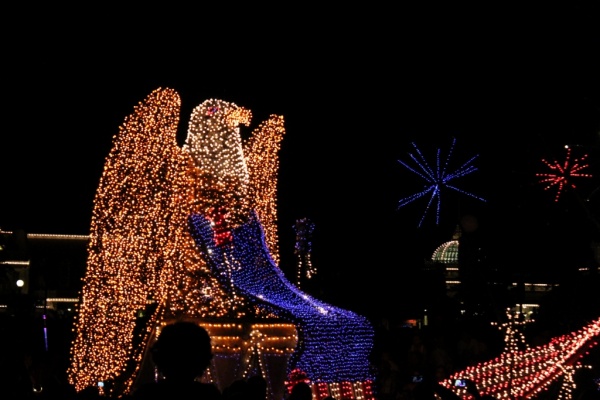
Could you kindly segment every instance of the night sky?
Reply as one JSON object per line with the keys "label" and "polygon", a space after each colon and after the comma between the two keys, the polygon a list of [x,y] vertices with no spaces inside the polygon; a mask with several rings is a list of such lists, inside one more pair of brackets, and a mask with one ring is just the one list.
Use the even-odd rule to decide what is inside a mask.
{"label": "night sky", "polygon": [[[12,14],[15,28],[5,33],[3,55],[4,130],[0,156],[2,179],[0,229],[39,233],[89,234],[92,201],[113,136],[133,107],[157,87],[173,87],[183,99],[178,139],[183,143],[191,110],[207,98],[218,98],[249,108],[253,113],[252,127],[242,129],[242,138],[270,114],[284,115],[286,130],[280,154],[278,202],[282,268],[293,276],[294,221],[307,217],[314,223],[313,262],[332,287],[323,289],[351,305],[366,286],[367,293],[377,293],[385,301],[396,301],[388,289],[410,288],[410,276],[440,243],[450,240],[455,228],[465,216],[477,221],[476,235],[489,253],[490,262],[517,271],[573,268],[590,261],[590,241],[600,238],[600,64],[597,8],[578,5],[496,8],[491,6],[427,8],[400,6],[378,8],[269,10],[175,10],[61,10],[49,7]],[[457,141],[449,165],[455,169],[475,155],[475,172],[452,183],[487,200],[483,202],[452,191],[443,191],[440,221],[436,226],[433,212],[417,227],[428,200],[424,198],[397,210],[398,200],[424,189],[424,181],[398,163],[399,158],[408,163],[415,144],[431,164],[439,147],[445,158],[454,137]],[[534,173],[547,172],[541,158],[564,160],[566,143],[573,147],[574,156],[588,155],[589,171],[595,178],[577,180],[577,189],[566,192],[558,203],[553,203],[554,191],[544,191]]]}

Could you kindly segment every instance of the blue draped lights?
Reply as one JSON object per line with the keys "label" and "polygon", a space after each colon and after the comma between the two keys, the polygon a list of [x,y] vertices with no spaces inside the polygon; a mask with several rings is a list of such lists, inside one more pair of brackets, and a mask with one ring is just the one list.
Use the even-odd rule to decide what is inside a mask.
{"label": "blue draped lights", "polygon": [[[311,382],[318,387],[320,383],[339,383],[341,398],[355,398],[353,383],[372,382],[373,378],[369,363],[369,356],[372,349],[374,333],[372,327],[365,317],[320,301],[301,291],[286,279],[282,271],[276,266],[267,249],[260,224],[254,215],[247,222],[232,230],[232,243],[219,246],[216,241],[215,232],[208,218],[195,213],[190,218],[190,230],[195,240],[204,251],[215,276],[230,276],[235,287],[259,305],[270,309],[281,318],[292,321],[298,326],[298,346],[288,366],[289,372],[296,370],[304,372]],[[230,282],[221,282],[226,286]]]}

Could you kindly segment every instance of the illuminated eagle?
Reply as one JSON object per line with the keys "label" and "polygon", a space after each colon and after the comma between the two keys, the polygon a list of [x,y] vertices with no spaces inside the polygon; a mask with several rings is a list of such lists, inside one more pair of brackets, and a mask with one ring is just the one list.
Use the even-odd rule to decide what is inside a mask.
{"label": "illuminated eagle", "polygon": [[104,381],[108,395],[128,394],[143,371],[147,348],[162,322],[184,318],[205,322],[231,321],[236,324],[244,320],[292,323],[298,332],[285,371],[302,371],[322,396],[341,393],[347,398],[373,399],[368,356],[372,348],[373,328],[364,317],[317,300],[301,292],[288,281],[280,269],[276,219],[276,192],[279,145],[285,133],[282,116],[272,115],[256,127],[246,142],[241,139],[240,126],[250,126],[251,111],[224,100],[208,99],[194,109],[190,118],[185,143],[179,147],[176,138],[181,102],[175,90],[159,88],[138,104],[120,127],[107,158],[94,201],[87,266],[80,298],[68,378],[78,391]]}

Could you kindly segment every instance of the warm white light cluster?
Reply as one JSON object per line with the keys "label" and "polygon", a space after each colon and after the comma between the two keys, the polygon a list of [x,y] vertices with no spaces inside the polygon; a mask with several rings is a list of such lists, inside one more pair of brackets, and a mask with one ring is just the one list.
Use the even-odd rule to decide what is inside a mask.
{"label": "warm white light cluster", "polygon": [[[187,137],[182,150],[189,155],[199,172],[198,181],[201,193],[195,198],[200,202],[201,210],[204,214],[210,214],[221,208],[225,209],[232,214],[238,212],[242,215],[247,212],[247,194],[249,182],[249,175],[244,156],[239,129],[239,124],[250,125],[251,112],[232,103],[214,99],[210,99],[204,102],[193,110],[189,123]],[[229,215],[234,219],[238,215]]]}
{"label": "warm white light cluster", "polygon": [[248,140],[244,144],[244,152],[250,176],[249,196],[250,208],[255,211],[262,225],[266,242],[271,256],[277,265],[280,261],[279,250],[279,241],[277,231],[277,184],[278,180],[280,143],[285,133],[283,116],[270,115],[269,119],[261,123]]}
{"label": "warm white light cluster", "polygon": [[184,160],[174,146],[162,146],[163,142],[174,144],[179,114],[180,101],[176,92],[158,91],[137,106],[134,113],[128,117],[113,140],[113,147],[107,158],[94,201],[87,266],[77,317],[77,329],[71,353],[72,362],[68,377],[78,391],[97,382],[113,380],[124,373],[131,358],[136,358],[140,352],[132,349],[138,312],[146,309],[148,299],[161,297],[159,292],[160,270],[164,263],[164,249],[173,238],[169,224],[161,215],[177,215],[176,205],[177,189],[167,184],[166,176],[178,181],[177,168],[183,165]]}

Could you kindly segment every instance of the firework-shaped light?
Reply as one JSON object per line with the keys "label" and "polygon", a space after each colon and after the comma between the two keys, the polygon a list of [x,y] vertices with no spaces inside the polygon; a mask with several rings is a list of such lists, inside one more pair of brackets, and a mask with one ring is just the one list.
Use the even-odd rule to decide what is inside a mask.
{"label": "firework-shaped light", "polygon": [[441,192],[443,188],[447,188],[485,202],[486,200],[471,193],[458,188],[449,183],[453,180],[463,177],[476,171],[478,169],[472,164],[478,156],[477,154],[464,163],[459,168],[452,170],[448,168],[456,141],[453,137],[452,145],[442,165],[441,156],[441,151],[438,147],[435,167],[430,165],[414,142],[412,143],[417,155],[409,153],[410,158],[415,162],[417,168],[413,168],[402,160],[397,161],[410,171],[417,175],[425,181],[425,189],[409,196],[401,199],[398,204],[398,209],[422,197],[428,195],[429,200],[418,226],[421,226],[434,200],[436,201],[436,225],[439,224],[441,204]]}
{"label": "firework-shaped light", "polygon": [[589,155],[585,154],[579,158],[572,158],[572,150],[567,144],[566,149],[566,157],[562,163],[555,160],[550,162],[543,158],[541,161],[550,169],[550,172],[542,173],[536,173],[536,177],[540,178],[538,182],[545,185],[544,190],[548,190],[556,188],[556,194],[553,201],[558,202],[562,193],[569,188],[573,189],[577,188],[573,180],[575,178],[592,178],[591,174],[581,172],[590,166],[585,161]]}

